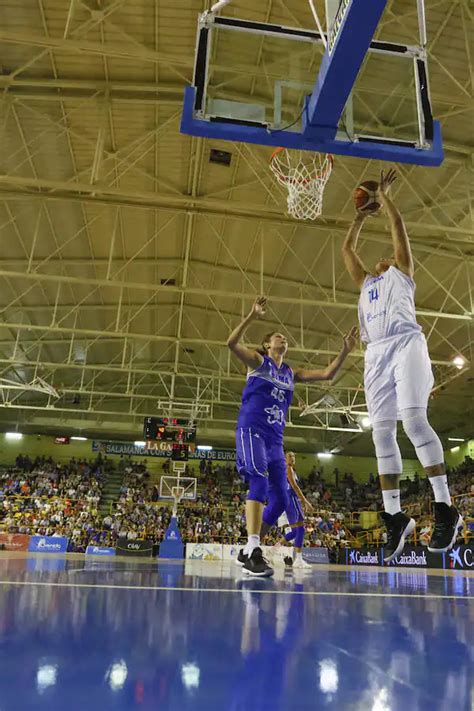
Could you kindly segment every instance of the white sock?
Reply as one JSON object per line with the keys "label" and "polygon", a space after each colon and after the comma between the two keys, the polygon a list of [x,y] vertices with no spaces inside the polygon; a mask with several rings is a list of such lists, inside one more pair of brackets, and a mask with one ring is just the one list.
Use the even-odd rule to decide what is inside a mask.
{"label": "white sock", "polygon": [[258,535],[249,535],[248,537],[248,541],[245,547],[244,548],[244,554],[250,556],[255,548],[259,546],[260,546],[260,536]]}
{"label": "white sock", "polygon": [[294,555],[294,559],[297,560],[301,560],[302,558],[302,552],[297,552],[295,551]]}
{"label": "white sock", "polygon": [[385,512],[391,515],[393,515],[401,511],[400,500],[400,489],[394,489],[392,490],[382,490],[383,503]]}
{"label": "white sock", "polygon": [[450,506],[452,504],[446,475],[441,475],[434,477],[430,477],[429,480],[433,489],[434,496],[436,502],[442,502]]}

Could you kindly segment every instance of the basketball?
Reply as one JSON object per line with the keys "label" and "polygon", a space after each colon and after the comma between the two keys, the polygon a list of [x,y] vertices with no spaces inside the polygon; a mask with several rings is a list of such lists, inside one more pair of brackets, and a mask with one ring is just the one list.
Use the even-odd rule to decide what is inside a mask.
{"label": "basketball", "polygon": [[376,213],[380,209],[381,205],[377,198],[378,183],[375,181],[365,181],[358,186],[354,192],[353,197],[356,209],[360,212],[365,212]]}

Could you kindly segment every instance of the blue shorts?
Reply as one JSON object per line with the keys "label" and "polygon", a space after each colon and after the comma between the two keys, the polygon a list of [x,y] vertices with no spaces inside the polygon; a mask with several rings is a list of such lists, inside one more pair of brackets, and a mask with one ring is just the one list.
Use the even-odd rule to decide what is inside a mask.
{"label": "blue shorts", "polygon": [[260,433],[251,428],[237,428],[236,433],[237,468],[240,475],[247,481],[253,476],[267,477],[269,482],[269,493],[274,488],[286,488],[287,484],[286,464],[285,455],[282,442],[270,442]]}
{"label": "blue shorts", "polygon": [[297,495],[292,488],[288,493],[289,505],[285,512],[287,516],[289,525],[304,521],[304,514],[299,497]]}

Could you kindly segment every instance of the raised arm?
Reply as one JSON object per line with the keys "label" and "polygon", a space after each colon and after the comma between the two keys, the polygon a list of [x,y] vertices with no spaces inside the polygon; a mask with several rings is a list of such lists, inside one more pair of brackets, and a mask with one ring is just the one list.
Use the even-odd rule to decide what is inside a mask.
{"label": "raised arm", "polygon": [[227,340],[227,345],[234,354],[248,367],[253,369],[259,367],[263,361],[263,357],[256,351],[241,344],[240,341],[245,331],[251,322],[260,318],[265,314],[266,310],[267,299],[262,296],[257,298],[250,312],[236,328],[232,332]]}
{"label": "raised arm", "polygon": [[332,380],[340,369],[346,358],[356,345],[358,337],[358,329],[354,326],[344,337],[343,342],[343,346],[340,352],[332,362],[324,369],[313,370],[311,369],[296,369],[294,372],[295,382],[311,382]]}
{"label": "raised arm", "polygon": [[361,230],[363,224],[368,214],[357,213],[346,237],[343,244],[342,251],[343,260],[347,270],[358,287],[361,288],[368,272],[356,251],[357,247],[357,243]]}
{"label": "raised arm", "polygon": [[395,181],[397,177],[395,169],[390,169],[386,175],[382,170],[378,191],[378,196],[389,218],[393,243],[396,266],[403,272],[412,278],[414,274],[414,264],[407,232],[402,216],[388,194],[390,187]]}

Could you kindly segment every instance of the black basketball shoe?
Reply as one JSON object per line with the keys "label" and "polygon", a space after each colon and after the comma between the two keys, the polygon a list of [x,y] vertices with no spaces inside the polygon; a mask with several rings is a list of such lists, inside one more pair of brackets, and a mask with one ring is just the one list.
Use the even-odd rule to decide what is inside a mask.
{"label": "black basketball shoe", "polygon": [[400,554],[404,548],[405,540],[414,530],[416,526],[414,519],[410,518],[402,512],[391,515],[382,511],[381,516],[386,525],[387,533],[387,542],[384,546],[384,562],[388,563]]}
{"label": "black basketball shoe", "polygon": [[249,575],[257,577],[268,577],[273,576],[274,572],[273,568],[269,566],[263,555],[261,547],[256,547],[252,552],[243,565],[243,571]]}
{"label": "black basketball shoe", "polygon": [[238,555],[235,559],[235,561],[236,565],[243,566],[247,560],[248,556],[244,553],[244,549],[242,547],[239,551]]}
{"label": "black basketball shoe", "polygon": [[455,507],[442,502],[434,502],[435,519],[435,523],[433,532],[428,547],[428,551],[435,553],[440,553],[449,551],[453,546],[456,540],[458,534],[458,530],[463,526],[463,519]]}

